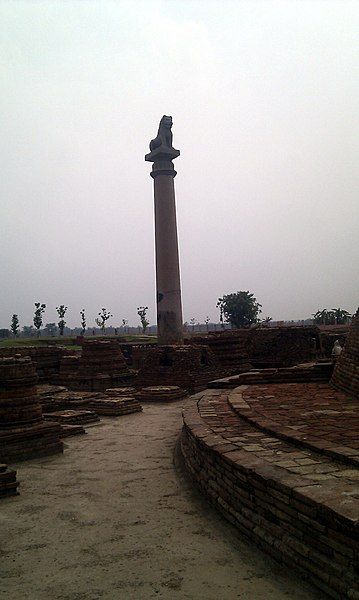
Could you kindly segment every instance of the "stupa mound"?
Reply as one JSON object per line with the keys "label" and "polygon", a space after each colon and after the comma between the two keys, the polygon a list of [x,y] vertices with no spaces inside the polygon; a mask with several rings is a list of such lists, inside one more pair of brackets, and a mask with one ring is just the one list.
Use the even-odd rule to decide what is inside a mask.
{"label": "stupa mound", "polygon": [[15,356],[7,358],[0,358],[0,460],[6,462],[20,460],[62,452],[63,446],[60,437],[60,426],[56,423],[48,423],[43,420],[42,409],[36,386],[38,380],[34,364],[29,357],[23,358]]}

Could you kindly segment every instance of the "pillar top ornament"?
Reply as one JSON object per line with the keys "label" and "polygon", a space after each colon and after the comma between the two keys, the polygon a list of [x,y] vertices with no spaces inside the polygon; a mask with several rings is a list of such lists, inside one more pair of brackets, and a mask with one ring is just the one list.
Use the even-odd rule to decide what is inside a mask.
{"label": "pillar top ornament", "polygon": [[151,151],[145,155],[145,160],[150,162],[159,163],[157,162],[168,163],[180,155],[180,151],[175,149],[172,145],[173,135],[171,130],[172,128],[172,117],[164,115],[160,121],[157,137],[152,139],[149,146]]}

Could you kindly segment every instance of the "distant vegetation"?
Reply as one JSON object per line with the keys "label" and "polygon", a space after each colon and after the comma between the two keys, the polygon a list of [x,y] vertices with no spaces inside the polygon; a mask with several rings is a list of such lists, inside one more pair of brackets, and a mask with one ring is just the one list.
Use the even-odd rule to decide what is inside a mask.
{"label": "distant vegetation", "polygon": [[[81,309],[79,326],[74,328],[67,328],[65,318],[68,308],[63,303],[56,308],[59,318],[58,323],[52,322],[42,325],[47,304],[36,302],[33,320],[33,325],[25,325],[21,327],[18,314],[13,314],[9,324],[9,328],[0,329],[0,346],[16,343],[37,343],[35,338],[39,338],[38,343],[56,342],[58,336],[62,337],[61,343],[68,344],[73,344],[76,336],[114,335],[119,336],[126,341],[139,340],[139,336],[147,335],[152,342],[157,333],[156,325],[151,326],[147,318],[148,306],[141,306],[136,309],[140,320],[140,325],[130,327],[128,319],[122,318],[121,326],[115,327],[108,325],[108,320],[114,316],[104,306],[95,319],[96,327],[88,327],[85,308]],[[202,322],[194,317],[182,325],[185,334],[197,334],[229,328],[268,327],[278,325],[344,325],[350,323],[352,316],[347,310],[340,308],[317,310],[310,319],[293,321],[272,321],[271,317],[260,318],[262,306],[250,291],[239,291],[219,298],[216,306],[219,310],[219,323],[212,321],[208,315],[202,318]]]}
{"label": "distant vegetation", "polygon": [[261,312],[262,305],[258,303],[253,293],[246,291],[238,291],[238,292],[225,295],[221,298],[218,299],[217,306],[220,311],[220,319],[223,324],[223,318],[235,328],[247,328],[260,322],[259,315]]}
{"label": "distant vegetation", "polygon": [[333,309],[323,309],[318,311],[312,315],[314,323],[318,325],[341,325],[349,323],[352,317],[352,315],[347,311],[338,307]]}

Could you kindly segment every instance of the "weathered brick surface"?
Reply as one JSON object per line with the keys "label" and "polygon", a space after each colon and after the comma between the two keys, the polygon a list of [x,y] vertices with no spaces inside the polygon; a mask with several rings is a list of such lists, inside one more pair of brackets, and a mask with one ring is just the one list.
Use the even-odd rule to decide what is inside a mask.
{"label": "weathered brick surface", "polygon": [[63,446],[60,437],[60,426],[56,423],[44,423],[42,409],[36,388],[37,376],[34,365],[29,357],[22,358],[18,357],[0,358],[0,460],[8,462],[62,452]]}
{"label": "weathered brick surface", "polygon": [[33,346],[1,348],[0,351],[0,357],[30,357],[35,367],[39,381],[42,382],[49,381],[58,376],[60,368],[60,363],[63,357],[70,355],[76,355],[78,351],[59,346],[51,345],[45,346]]}
{"label": "weathered brick surface", "polygon": [[205,336],[196,336],[189,339],[189,343],[193,345],[207,345],[215,355],[220,365],[224,372],[230,374],[243,372],[249,370],[252,366],[249,359],[249,355],[246,346],[248,332],[246,331],[244,336],[235,334],[236,332],[225,330],[226,331],[215,333],[211,333]]}
{"label": "weathered brick surface", "polygon": [[18,489],[19,484],[17,481],[16,476],[17,472],[13,470],[9,470],[6,464],[0,464],[0,498],[16,495],[18,494],[17,487]]}
{"label": "weathered brick surface", "polygon": [[138,392],[137,396],[141,401],[154,402],[169,402],[178,400],[182,398],[187,395],[187,392],[177,386],[151,386],[143,388]]}
{"label": "weathered brick surface", "polygon": [[337,361],[331,381],[332,385],[337,388],[343,390],[355,398],[359,399],[359,308],[351,325],[347,339],[343,350]]}
{"label": "weathered brick surface", "polygon": [[[303,573],[327,594],[335,598],[354,598],[359,593],[356,576],[359,547],[357,469],[346,469],[342,463],[330,457],[306,448],[299,448],[254,426],[235,412],[228,402],[228,394],[239,395],[225,390],[208,390],[204,393],[197,395],[198,403],[184,412],[184,425],[181,438],[182,452],[187,466],[196,482],[217,507],[238,529],[276,559]],[[316,479],[324,470],[326,479]],[[306,472],[297,471],[304,466]],[[232,403],[240,400],[232,397]]]}
{"label": "weathered brick surface", "polygon": [[65,357],[61,360],[59,377],[53,380],[53,382],[67,387],[72,390],[93,391],[104,391],[108,388],[122,385],[131,382],[135,374],[127,365],[117,340],[98,340],[94,339],[86,340],[84,338],[83,342],[81,355],[78,357]]}
{"label": "weathered brick surface", "polygon": [[[236,388],[229,398],[233,408],[241,416],[257,426],[293,443],[312,448],[355,466],[359,466],[359,401],[340,391],[334,389],[328,384],[290,384],[253,386],[245,388]],[[318,481],[328,476],[325,471],[318,468]],[[302,461],[303,473],[309,463]]]}
{"label": "weathered brick surface", "polygon": [[296,365],[292,367],[278,368],[252,369],[246,372],[233,375],[209,382],[208,387],[213,388],[233,388],[242,385],[246,385],[284,383],[294,382],[298,383],[307,382],[322,382],[327,383],[332,375],[333,367],[332,362],[321,362],[319,363],[311,363]]}
{"label": "weathered brick surface", "polygon": [[248,370],[249,363],[256,367],[281,367],[290,366],[302,362],[315,359],[317,354],[321,354],[320,331],[318,327],[275,327],[252,329],[227,330],[219,332],[212,332],[208,335],[200,338],[195,337],[191,339],[191,343],[198,343],[207,344],[218,355],[218,359],[226,366],[230,368],[232,373]]}
{"label": "weathered brick surface", "polygon": [[211,350],[206,346],[200,346],[196,347],[187,345],[181,346],[165,346],[148,348],[133,348],[134,359],[136,363],[141,365],[138,375],[134,384],[138,388],[142,388],[150,386],[177,386],[185,390],[191,390],[200,389],[207,386],[208,381],[221,375],[221,371],[217,361]]}

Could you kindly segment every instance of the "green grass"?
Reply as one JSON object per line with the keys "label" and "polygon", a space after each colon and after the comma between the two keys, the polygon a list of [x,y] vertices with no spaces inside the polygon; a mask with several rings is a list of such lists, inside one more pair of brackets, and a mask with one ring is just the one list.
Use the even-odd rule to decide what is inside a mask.
{"label": "green grass", "polygon": [[[76,337],[55,336],[53,337],[42,337],[20,338],[9,338],[0,340],[0,348],[13,347],[35,346],[54,345],[58,345],[71,347],[71,349],[79,349],[82,347],[76,344]],[[148,343],[157,343],[157,336],[153,335],[145,335],[137,334],[139,335],[99,336],[86,336],[86,339],[118,339],[119,341],[124,343],[129,342],[135,342],[139,344]]]}

